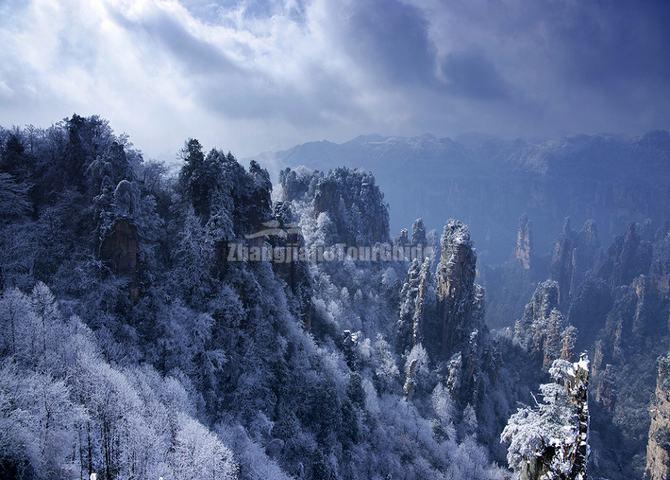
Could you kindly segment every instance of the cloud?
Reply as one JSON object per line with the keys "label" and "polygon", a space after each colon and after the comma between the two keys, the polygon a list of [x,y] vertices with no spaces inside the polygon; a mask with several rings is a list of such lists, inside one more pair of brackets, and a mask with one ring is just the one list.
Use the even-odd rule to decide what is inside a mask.
{"label": "cloud", "polygon": [[3,1],[0,15],[0,125],[31,123],[45,125],[76,112],[106,116],[117,130],[128,132],[135,143],[151,156],[173,158],[183,139],[195,135],[206,145],[223,147],[245,155],[319,138],[342,140],[363,133],[414,134],[430,131],[439,135],[455,135],[469,131],[518,136],[604,131],[638,133],[648,129],[670,127],[670,52],[670,3],[649,1],[555,0],[373,0],[138,0],[72,0]]}
{"label": "cloud", "polygon": [[348,52],[360,64],[372,66],[382,83],[402,84],[432,83],[435,78],[435,48],[428,36],[428,21],[420,9],[397,0],[371,0],[359,2],[353,2],[347,6],[348,16],[344,22],[342,36]]}
{"label": "cloud", "polygon": [[198,37],[197,32],[191,32],[177,13],[164,9],[157,8],[149,10],[142,14],[130,18],[124,15],[120,8],[113,8],[108,8],[111,18],[124,28],[140,42],[153,44],[155,49],[162,50],[171,55],[184,66],[185,72],[198,75],[215,74],[225,71],[233,71],[237,68],[226,55],[224,51],[206,39]]}
{"label": "cloud", "polygon": [[441,64],[441,72],[449,90],[453,94],[475,99],[498,99],[507,96],[507,87],[506,82],[489,59],[479,53],[461,52],[454,52],[446,55]]}

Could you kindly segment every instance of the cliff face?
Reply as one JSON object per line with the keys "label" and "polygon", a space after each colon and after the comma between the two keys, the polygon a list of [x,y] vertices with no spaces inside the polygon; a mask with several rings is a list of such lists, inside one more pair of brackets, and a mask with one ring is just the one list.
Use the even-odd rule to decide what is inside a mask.
{"label": "cliff face", "polygon": [[533,264],[533,255],[534,257],[532,231],[531,224],[527,215],[523,215],[520,220],[517,236],[515,251],[515,259],[521,266],[523,270],[530,270]]}
{"label": "cliff face", "polygon": [[516,322],[514,330],[514,340],[527,352],[542,365],[543,369],[548,370],[554,360],[560,357],[569,360],[573,352],[576,334],[574,327],[567,325],[563,315],[559,309],[559,286],[556,281],[548,280],[539,284],[530,302],[526,305],[522,317]]}
{"label": "cliff face", "polygon": [[424,261],[420,271],[417,292],[415,302],[415,307],[412,319],[412,341],[413,345],[418,345],[424,343],[425,331],[425,325],[426,305],[428,294],[428,290],[430,287],[430,259],[426,258]]}
{"label": "cliff face", "polygon": [[333,239],[333,243],[345,243],[349,245],[369,246],[379,242],[388,242],[390,238],[389,233],[389,220],[388,207],[384,200],[384,195],[376,184],[374,176],[368,172],[343,168],[338,168],[325,173],[318,171],[296,171],[289,169],[282,170],[280,177],[284,201],[310,201],[314,215],[326,214],[328,218],[333,224],[337,237]]}
{"label": "cliff face", "polygon": [[555,244],[550,268],[551,274],[551,278],[558,283],[559,304],[564,305],[568,303],[572,280],[573,266],[574,232],[571,230],[569,221],[566,220],[561,237]]}
{"label": "cliff face", "polygon": [[592,269],[599,251],[599,242],[595,222],[588,220],[579,232],[572,231],[569,219],[566,219],[561,236],[555,244],[550,269],[551,278],[559,283],[559,304],[567,312],[571,297],[584,279],[588,271]]}
{"label": "cliff face", "polygon": [[445,226],[441,241],[441,255],[436,274],[436,289],[438,305],[438,314],[442,323],[442,355],[447,357],[457,351],[459,347],[465,344],[471,335],[483,326],[483,310],[484,306],[483,289],[474,282],[476,274],[476,256],[467,226],[458,221],[451,221]]}
{"label": "cliff face", "polygon": [[137,229],[131,221],[124,218],[119,218],[114,221],[109,232],[103,239],[100,246],[100,257],[112,270],[116,275],[132,276],[137,272],[137,268],[139,252],[139,241]]}
{"label": "cliff face", "polygon": [[273,215],[275,224],[282,235],[274,235],[268,239],[273,248],[280,248],[284,253],[285,261],[272,262],[272,267],[276,275],[287,284],[287,294],[292,312],[300,319],[303,325],[307,330],[311,329],[313,312],[312,297],[312,287],[307,262],[297,256],[299,249],[305,246],[304,239],[299,229],[294,226],[297,220],[292,211],[289,203],[279,201],[275,206]]}
{"label": "cliff face", "polygon": [[511,260],[499,265],[489,265],[483,262],[479,270],[479,280],[486,290],[487,298],[487,324],[492,328],[502,328],[510,326],[511,321],[520,317],[528,300],[532,296],[538,282],[547,278],[547,272],[550,259],[545,255],[538,254],[535,247],[534,232],[532,223],[528,216],[524,214],[519,220],[516,242]]}
{"label": "cliff face", "polygon": [[[666,286],[669,253],[666,228],[655,233],[648,223],[631,225],[604,250],[600,246],[600,242],[594,222],[587,222],[579,232],[575,232],[567,224],[555,246],[549,271],[550,281],[540,283],[516,325],[514,338],[531,356],[537,364],[548,365],[552,358],[569,358],[568,350],[594,352],[591,379],[594,411],[592,443],[595,475],[616,478],[614,471],[629,478],[641,475],[645,467],[645,448],[655,459],[662,455],[658,442],[649,446],[645,440],[650,419],[646,412],[655,386],[655,358],[667,349],[670,300]],[[496,291],[494,309],[506,299]],[[556,346],[560,330],[560,349]]]}
{"label": "cliff face", "polygon": [[[432,270],[436,260],[426,257],[423,262],[416,259],[410,263],[405,282],[400,293],[399,319],[396,328],[396,350],[406,358],[412,357],[408,353],[416,347],[424,349],[433,364],[444,378],[448,389],[453,398],[464,408],[469,402],[474,405],[479,401],[481,376],[486,374],[484,370],[484,350],[489,344],[484,318],[484,289],[475,283],[476,269],[476,255],[467,226],[460,221],[450,220],[444,228],[440,246],[440,256],[433,275]],[[412,236],[418,242],[425,241],[425,236],[416,234]],[[411,367],[407,375],[413,374]]]}
{"label": "cliff face", "polygon": [[418,259],[413,259],[408,270],[405,282],[401,288],[399,314],[395,332],[397,340],[396,344],[398,353],[403,354],[408,351],[414,346],[413,341],[413,320],[416,307],[416,302],[419,290],[421,264]]}
{"label": "cliff face", "polygon": [[600,266],[599,271],[599,276],[607,278],[613,287],[628,284],[636,277],[649,271],[651,264],[653,252],[652,246],[650,242],[641,238],[637,224],[630,224],[625,235],[617,236],[607,252],[604,260]]}
{"label": "cliff face", "polygon": [[649,218],[660,223],[668,219],[669,192],[663,186],[670,177],[667,162],[669,133],[654,132],[635,139],[609,136],[577,136],[537,143],[486,138],[451,139],[428,136],[409,138],[387,137],[360,137],[341,144],[322,142],[301,145],[274,155],[280,165],[294,167],[300,165],[325,171],[334,164],[371,170],[392,206],[391,228],[395,232],[422,214],[428,228],[439,228],[443,221],[445,204],[461,218],[467,218],[478,244],[480,258],[496,263],[506,260],[515,241],[514,227],[523,211],[533,218],[536,248],[542,252],[548,251],[567,215],[578,224],[592,217],[601,227],[601,239],[608,242],[629,223]]}
{"label": "cliff face", "polygon": [[650,408],[651,422],[648,438],[645,478],[649,480],[670,480],[670,354],[659,360],[656,388],[653,401]]}

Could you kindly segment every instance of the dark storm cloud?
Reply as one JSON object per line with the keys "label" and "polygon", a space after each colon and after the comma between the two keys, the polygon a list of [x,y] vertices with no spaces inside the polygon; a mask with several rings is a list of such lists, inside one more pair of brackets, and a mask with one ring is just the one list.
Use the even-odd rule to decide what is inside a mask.
{"label": "dark storm cloud", "polygon": [[544,24],[548,27],[551,42],[549,46],[560,54],[559,61],[564,67],[567,81],[589,85],[617,84],[622,80],[648,81],[667,80],[670,76],[670,28],[670,2],[630,1],[622,0],[617,2],[588,1],[554,7]]}
{"label": "dark storm cloud", "polygon": [[343,139],[361,133],[417,134],[428,130],[440,135],[454,135],[469,131],[518,136],[551,135],[605,131],[631,133],[670,126],[670,2],[619,0],[184,0],[111,0],[59,2],[52,0],[0,4],[0,123],[37,122],[77,110],[102,114],[135,137],[149,138],[147,149],[202,130],[204,139],[223,136],[226,143],[246,153],[286,146],[315,138]]}
{"label": "dark storm cloud", "polygon": [[497,69],[490,60],[480,53],[464,52],[456,52],[447,54],[441,64],[441,70],[450,93],[470,98],[487,100],[504,98],[508,93],[506,82],[501,76]]}
{"label": "dark storm cloud", "polygon": [[571,84],[600,88],[616,87],[626,85],[636,88],[645,88],[670,79],[670,2],[630,1],[623,0],[618,2],[598,2],[594,1],[578,3],[571,8],[565,8],[560,12],[561,16],[549,24],[551,35],[551,47],[560,53],[559,66],[564,68],[564,81]]}
{"label": "dark storm cloud", "polygon": [[396,82],[401,84],[432,83],[435,77],[435,49],[428,37],[428,22],[420,9],[397,0],[369,0],[353,3],[350,15],[344,17],[349,21],[345,24],[343,40],[347,45],[351,53],[362,64],[370,65],[383,82]]}

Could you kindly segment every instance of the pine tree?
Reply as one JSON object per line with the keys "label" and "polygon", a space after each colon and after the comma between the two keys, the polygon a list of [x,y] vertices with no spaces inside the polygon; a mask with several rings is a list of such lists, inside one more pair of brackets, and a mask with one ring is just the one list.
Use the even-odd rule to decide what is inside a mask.
{"label": "pine tree", "polygon": [[522,480],[587,480],[586,470],[589,450],[588,441],[589,416],[588,397],[589,362],[584,353],[578,362],[572,363],[562,360],[555,360],[549,372],[557,383],[541,384],[542,401],[534,408],[525,407],[519,410],[511,417],[501,436],[501,441],[509,443],[507,458],[509,465],[515,473],[515,478]]}

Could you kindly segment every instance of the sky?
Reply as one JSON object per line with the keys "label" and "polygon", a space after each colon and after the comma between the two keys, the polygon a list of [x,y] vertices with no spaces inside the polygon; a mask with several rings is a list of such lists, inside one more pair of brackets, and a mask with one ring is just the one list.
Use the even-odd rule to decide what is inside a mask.
{"label": "sky", "polygon": [[474,132],[510,137],[555,137],[569,134],[607,132],[633,135],[670,126],[670,2],[635,0],[285,0],[0,0],[0,126],[32,124],[45,127],[73,113],[97,114],[109,120],[116,132],[129,134],[134,144],[152,158],[172,159],[187,137],[197,137],[205,146],[223,148],[244,157],[313,140],[343,141],[360,134],[415,135],[429,132],[442,137]]}

